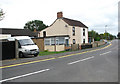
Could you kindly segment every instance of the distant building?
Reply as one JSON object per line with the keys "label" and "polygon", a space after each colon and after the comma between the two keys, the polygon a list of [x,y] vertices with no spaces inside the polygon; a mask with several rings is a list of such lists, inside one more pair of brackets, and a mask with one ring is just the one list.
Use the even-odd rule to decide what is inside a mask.
{"label": "distant building", "polygon": [[35,35],[35,33],[28,29],[18,29],[4,28],[0,28],[0,32],[1,30],[0,34],[8,34],[12,36],[24,36],[37,37],[37,35]]}

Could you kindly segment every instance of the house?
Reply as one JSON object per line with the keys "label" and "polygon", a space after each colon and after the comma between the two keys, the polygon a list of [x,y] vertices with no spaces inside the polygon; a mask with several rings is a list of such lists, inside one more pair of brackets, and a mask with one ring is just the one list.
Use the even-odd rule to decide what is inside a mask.
{"label": "house", "polygon": [[0,34],[8,34],[12,36],[24,36],[37,37],[37,35],[33,34],[35,33],[28,29],[20,29],[6,28],[0,28],[0,32],[1,30]]}
{"label": "house", "polygon": [[[57,14],[57,18],[50,26],[43,30],[38,33],[39,38],[40,37],[44,37],[44,41],[45,49],[46,51],[46,49],[50,51],[61,51],[65,49],[63,46],[63,45],[68,46],[72,44],[77,44],[81,45],[87,43],[88,43],[88,27],[81,22],[76,20],[70,19],[63,17],[63,13],[62,12],[58,12]],[[55,45],[54,48],[53,47],[52,49],[53,45]]]}

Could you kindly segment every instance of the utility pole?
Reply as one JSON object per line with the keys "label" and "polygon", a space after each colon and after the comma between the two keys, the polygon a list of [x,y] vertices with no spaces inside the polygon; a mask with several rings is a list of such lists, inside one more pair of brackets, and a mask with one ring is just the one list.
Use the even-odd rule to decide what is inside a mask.
{"label": "utility pole", "polygon": [[105,39],[107,39],[106,32],[107,34],[106,29],[107,25],[105,25]]}

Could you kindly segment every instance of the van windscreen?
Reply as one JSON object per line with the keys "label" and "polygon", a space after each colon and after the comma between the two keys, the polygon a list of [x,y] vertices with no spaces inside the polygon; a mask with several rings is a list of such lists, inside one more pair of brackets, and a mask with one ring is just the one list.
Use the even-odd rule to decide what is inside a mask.
{"label": "van windscreen", "polygon": [[35,45],[33,41],[30,39],[21,39],[23,40],[19,40],[20,45],[22,46],[31,45]]}

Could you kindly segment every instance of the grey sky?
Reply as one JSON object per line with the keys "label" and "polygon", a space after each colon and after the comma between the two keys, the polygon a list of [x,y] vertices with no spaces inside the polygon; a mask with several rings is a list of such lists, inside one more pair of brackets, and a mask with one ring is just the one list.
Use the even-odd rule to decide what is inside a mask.
{"label": "grey sky", "polygon": [[107,31],[115,35],[117,35],[118,29],[118,1],[120,0],[0,0],[0,8],[2,8],[6,14],[4,20],[0,21],[0,28],[23,28],[25,23],[32,20],[41,20],[47,25],[48,25],[52,24],[57,17],[56,17],[57,12],[61,11],[63,12],[63,16],[67,18],[78,20],[82,22],[89,27],[89,30],[93,29],[94,30],[100,33],[103,33],[105,30],[105,25],[107,25]]}

